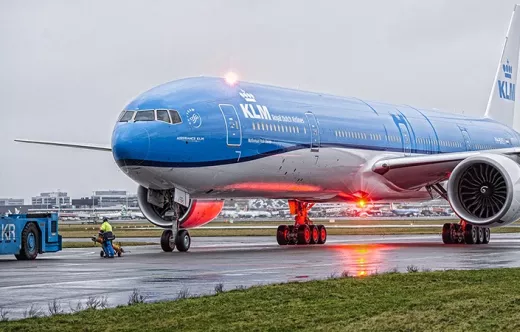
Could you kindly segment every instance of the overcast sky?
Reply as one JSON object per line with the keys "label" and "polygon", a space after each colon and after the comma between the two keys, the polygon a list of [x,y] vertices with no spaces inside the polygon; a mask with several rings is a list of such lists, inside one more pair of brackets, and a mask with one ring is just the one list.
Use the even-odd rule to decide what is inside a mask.
{"label": "overcast sky", "polygon": [[205,75],[220,76],[232,68],[244,80],[371,99],[480,115],[484,112],[515,0],[454,0],[334,1],[280,0],[246,1],[242,0],[168,1],[46,1],[0,0],[0,151],[0,197],[21,197],[26,199],[43,191],[66,190],[73,196],[88,195],[95,189],[124,189],[135,191],[137,186],[119,171],[110,153],[26,145],[12,142],[14,138],[22,138],[108,144],[114,122],[125,104],[138,94],[156,85],[183,77]]}

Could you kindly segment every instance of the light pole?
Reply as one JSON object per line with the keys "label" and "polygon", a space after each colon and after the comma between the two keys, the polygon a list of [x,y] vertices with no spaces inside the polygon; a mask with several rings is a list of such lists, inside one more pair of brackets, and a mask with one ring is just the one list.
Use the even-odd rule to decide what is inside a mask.
{"label": "light pole", "polygon": [[57,194],[58,210],[58,219],[61,211],[61,203],[60,190],[58,187]]}

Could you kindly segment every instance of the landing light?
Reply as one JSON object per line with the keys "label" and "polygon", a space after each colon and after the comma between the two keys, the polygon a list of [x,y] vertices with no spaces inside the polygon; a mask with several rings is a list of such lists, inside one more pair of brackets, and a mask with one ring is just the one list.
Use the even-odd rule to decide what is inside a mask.
{"label": "landing light", "polygon": [[235,85],[237,83],[238,79],[238,75],[236,73],[232,72],[228,72],[225,76],[225,80],[227,84],[231,85]]}
{"label": "landing light", "polygon": [[358,202],[359,207],[361,207],[361,208],[365,207],[366,203],[364,199],[360,199]]}

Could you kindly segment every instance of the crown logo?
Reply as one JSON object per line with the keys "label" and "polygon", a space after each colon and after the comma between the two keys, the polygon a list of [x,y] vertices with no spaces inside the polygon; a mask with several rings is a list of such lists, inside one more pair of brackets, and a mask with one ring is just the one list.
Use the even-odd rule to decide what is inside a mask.
{"label": "crown logo", "polygon": [[255,96],[253,94],[245,92],[244,90],[240,90],[239,94],[245,101],[250,102],[256,102]]}
{"label": "crown logo", "polygon": [[507,60],[507,63],[502,65],[502,67],[504,74],[505,77],[510,79],[512,77],[513,67],[509,64],[509,60]]}

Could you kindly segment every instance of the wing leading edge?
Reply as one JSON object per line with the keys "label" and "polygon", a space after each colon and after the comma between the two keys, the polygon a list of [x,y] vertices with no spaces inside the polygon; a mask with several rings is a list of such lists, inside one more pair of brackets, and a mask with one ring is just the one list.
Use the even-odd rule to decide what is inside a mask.
{"label": "wing leading edge", "polygon": [[66,143],[62,142],[42,141],[32,140],[20,139],[16,139],[13,141],[17,142],[33,144],[47,145],[63,147],[91,150],[103,151],[108,152],[112,151],[111,147],[99,145],[91,144]]}
{"label": "wing leading edge", "polygon": [[463,160],[469,157],[484,153],[489,154],[499,154],[509,156],[520,156],[520,148],[509,148],[489,150],[474,151],[451,153],[447,153],[432,155],[425,155],[406,157],[389,158],[376,161],[372,166],[372,171],[383,176],[389,181],[401,188],[406,189],[410,189],[422,187],[429,184],[436,183],[447,180],[452,170]]}

